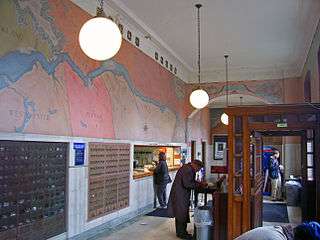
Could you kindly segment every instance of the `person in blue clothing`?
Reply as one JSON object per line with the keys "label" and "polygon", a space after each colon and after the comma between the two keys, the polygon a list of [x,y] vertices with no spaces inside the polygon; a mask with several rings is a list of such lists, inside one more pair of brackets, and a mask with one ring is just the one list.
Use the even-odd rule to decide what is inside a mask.
{"label": "person in blue clothing", "polygon": [[[276,149],[274,149],[274,150],[271,157],[269,162],[268,167],[266,170],[265,179],[266,179],[265,182],[266,183],[268,178],[270,178],[271,182],[271,199],[274,200],[279,200],[282,198],[281,183],[281,182],[280,161],[279,163],[280,152]],[[265,190],[265,185],[264,188]]]}
{"label": "person in blue clothing", "polygon": [[318,222],[313,221],[311,222],[306,222],[295,227],[290,225],[268,226],[256,228],[249,231],[236,238],[235,240],[320,240],[320,226]]}

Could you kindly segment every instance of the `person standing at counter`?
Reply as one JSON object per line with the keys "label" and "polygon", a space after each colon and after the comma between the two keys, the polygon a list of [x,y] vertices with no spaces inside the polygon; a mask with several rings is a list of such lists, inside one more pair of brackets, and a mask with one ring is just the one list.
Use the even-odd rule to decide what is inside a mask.
{"label": "person standing at counter", "polygon": [[170,195],[168,203],[168,213],[169,217],[174,217],[175,219],[176,234],[178,238],[185,239],[192,239],[192,235],[187,232],[187,225],[190,221],[189,211],[190,203],[191,190],[201,185],[205,186],[207,184],[203,183],[196,182],[195,177],[197,172],[204,166],[202,162],[198,160],[193,160],[191,163],[185,164],[179,169],[177,173],[171,189]]}
{"label": "person standing at counter", "polygon": [[159,155],[159,161],[154,171],[154,178],[156,190],[156,194],[161,208],[165,208],[167,206],[166,199],[166,188],[167,184],[171,182],[171,177],[170,179],[168,167],[166,161],[166,155],[164,152],[160,152]]}

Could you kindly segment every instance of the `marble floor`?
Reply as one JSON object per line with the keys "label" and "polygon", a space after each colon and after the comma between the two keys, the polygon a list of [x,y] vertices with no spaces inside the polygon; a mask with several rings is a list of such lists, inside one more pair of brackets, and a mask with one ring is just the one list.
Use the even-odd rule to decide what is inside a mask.
{"label": "marble floor", "polygon": [[[175,234],[175,230],[174,219],[159,217],[146,216],[142,216],[133,220],[129,223],[123,224],[118,227],[111,232],[106,232],[91,239],[94,240],[154,240],[174,240],[178,239]],[[193,232],[192,225],[194,224],[188,224],[188,230],[190,233]]]}
{"label": "marble floor", "polygon": [[[175,228],[174,219],[158,217],[146,216],[141,216],[132,220],[117,227],[111,231],[107,231],[100,234],[90,239],[93,240],[151,240],[174,240],[178,239],[175,235]],[[289,222],[294,225],[298,225],[301,221],[301,208],[295,207],[287,206]],[[263,222],[263,226],[271,226],[278,225],[287,224],[289,223],[273,222]],[[193,231],[193,224],[188,224],[188,230],[191,234]],[[191,211],[190,216],[194,215]]]}
{"label": "marble floor", "polygon": [[[288,206],[287,205],[287,209],[289,222],[291,225],[297,225],[301,223],[302,219],[302,214],[301,209],[300,207]],[[266,197],[265,196],[263,201],[264,203],[277,204],[282,203],[286,204],[286,202],[284,201],[272,201],[270,200]],[[275,222],[263,222],[263,226],[270,226],[287,224],[289,223]]]}

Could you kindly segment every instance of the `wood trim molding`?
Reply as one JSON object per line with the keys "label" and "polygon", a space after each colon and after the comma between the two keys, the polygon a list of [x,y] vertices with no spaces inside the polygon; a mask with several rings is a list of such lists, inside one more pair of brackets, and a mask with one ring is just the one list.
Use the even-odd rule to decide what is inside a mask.
{"label": "wood trim molding", "polygon": [[228,240],[232,240],[233,238],[233,200],[234,182],[233,177],[234,179],[234,172],[233,174],[234,166],[234,147],[233,130],[234,116],[229,116],[228,135],[228,156],[229,160],[228,169],[228,230],[227,228],[228,234]]}
{"label": "wood trim molding", "polygon": [[251,207],[250,200],[251,190],[250,169],[250,133],[248,127],[248,118],[247,116],[243,116],[242,120],[243,126],[242,125],[243,131],[243,186],[243,197],[242,218],[242,232],[246,232],[246,231],[250,230],[250,225]]}

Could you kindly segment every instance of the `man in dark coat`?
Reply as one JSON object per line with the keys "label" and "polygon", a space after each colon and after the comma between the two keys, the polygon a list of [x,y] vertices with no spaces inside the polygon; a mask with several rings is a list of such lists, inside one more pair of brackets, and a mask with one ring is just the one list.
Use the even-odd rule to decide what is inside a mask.
{"label": "man in dark coat", "polygon": [[160,152],[159,155],[159,162],[157,165],[157,166],[154,171],[154,178],[156,190],[157,197],[161,208],[165,208],[167,204],[166,201],[166,188],[167,184],[171,182],[171,179],[169,175],[168,167],[166,161],[166,156],[164,152]]}
{"label": "man in dark coat", "polygon": [[187,230],[187,225],[190,221],[189,212],[190,202],[191,190],[201,185],[200,183],[195,181],[196,172],[197,172],[203,167],[203,163],[199,160],[195,160],[190,163],[183,165],[178,171],[177,173],[171,189],[168,205],[168,215],[175,218],[176,234],[178,238],[185,239],[191,239],[192,235],[188,234]]}

